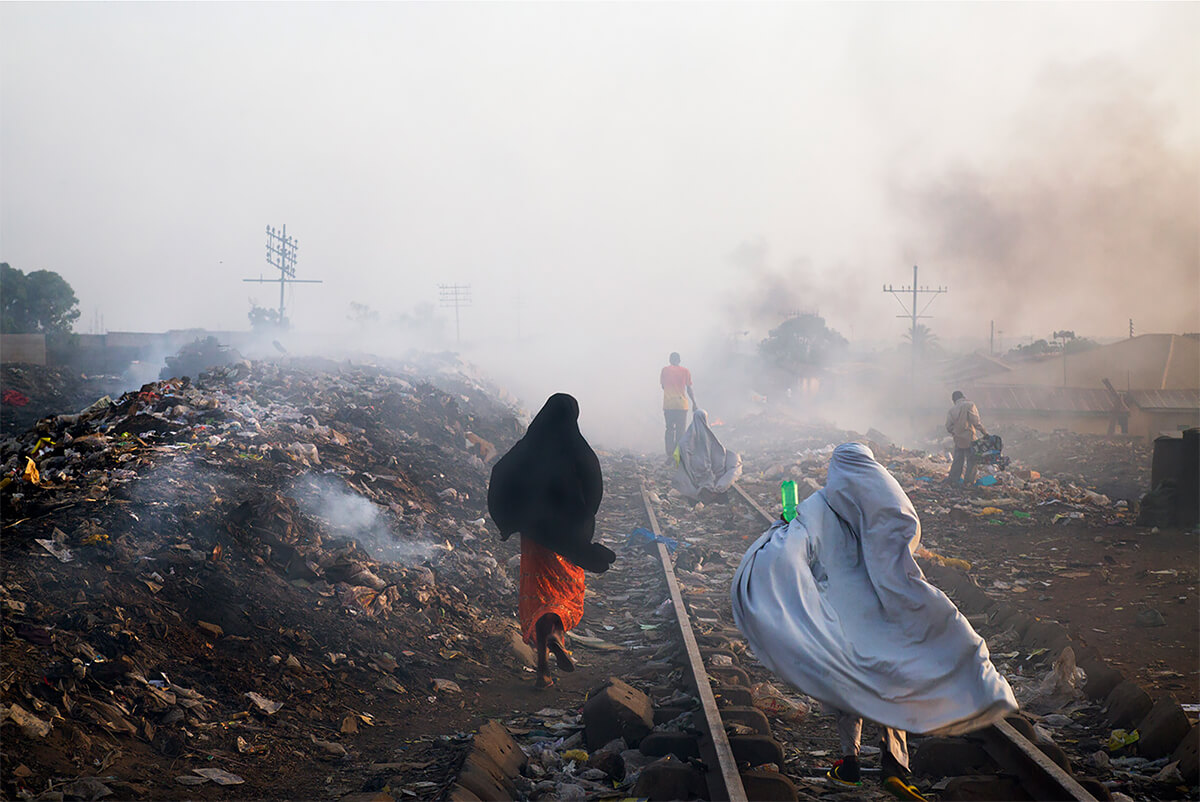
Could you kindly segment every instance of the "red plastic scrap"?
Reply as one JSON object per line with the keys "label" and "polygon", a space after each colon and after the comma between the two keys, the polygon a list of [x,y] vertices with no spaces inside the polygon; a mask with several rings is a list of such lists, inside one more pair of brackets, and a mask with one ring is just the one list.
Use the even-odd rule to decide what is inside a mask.
{"label": "red plastic scrap", "polygon": [[24,406],[30,403],[30,399],[22,393],[16,390],[10,389],[4,391],[0,397],[0,401],[4,404],[15,406]]}

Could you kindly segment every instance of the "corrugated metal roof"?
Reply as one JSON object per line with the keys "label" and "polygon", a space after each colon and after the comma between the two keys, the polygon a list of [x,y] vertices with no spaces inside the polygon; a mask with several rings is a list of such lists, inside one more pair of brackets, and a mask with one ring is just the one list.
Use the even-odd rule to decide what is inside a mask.
{"label": "corrugated metal roof", "polygon": [[1191,409],[1200,410],[1200,390],[1134,390],[1126,394],[1131,402],[1143,410]]}
{"label": "corrugated metal roof", "polygon": [[1110,393],[1105,389],[1024,386],[977,386],[966,395],[977,405],[985,416],[990,412],[1063,412],[1107,414],[1113,412],[1114,402]]}

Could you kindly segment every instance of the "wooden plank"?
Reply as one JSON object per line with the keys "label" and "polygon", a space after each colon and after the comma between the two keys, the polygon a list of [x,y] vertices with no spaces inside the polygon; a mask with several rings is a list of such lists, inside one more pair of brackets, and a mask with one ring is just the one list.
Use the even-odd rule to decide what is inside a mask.
{"label": "wooden plank", "polygon": [[[721,798],[736,802],[746,802],[747,798],[704,665],[702,657],[686,612],[680,588],[671,563],[670,555],[664,543],[658,542],[657,547],[684,646],[693,683],[700,701],[709,738],[724,789]],[[652,531],[656,537],[662,537],[647,491],[643,483],[642,497]],[[709,789],[719,792],[723,789]]]}
{"label": "wooden plank", "polygon": [[1022,735],[1006,721],[1002,720],[983,731],[989,754],[1004,768],[1017,774],[1019,782],[1038,799],[1053,800],[1067,800],[1071,802],[1097,802],[1095,798],[1071,776]]}

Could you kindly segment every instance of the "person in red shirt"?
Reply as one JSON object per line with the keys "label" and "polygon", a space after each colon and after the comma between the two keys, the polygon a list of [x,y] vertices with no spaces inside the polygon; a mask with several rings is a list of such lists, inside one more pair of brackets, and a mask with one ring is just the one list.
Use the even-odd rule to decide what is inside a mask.
{"label": "person in red shirt", "polygon": [[669,365],[662,368],[660,375],[660,384],[663,390],[663,405],[665,424],[665,448],[668,459],[672,456],[680,439],[685,431],[690,397],[692,407],[696,404],[693,391],[690,371],[680,365],[681,358],[678,352],[672,352],[669,356]]}

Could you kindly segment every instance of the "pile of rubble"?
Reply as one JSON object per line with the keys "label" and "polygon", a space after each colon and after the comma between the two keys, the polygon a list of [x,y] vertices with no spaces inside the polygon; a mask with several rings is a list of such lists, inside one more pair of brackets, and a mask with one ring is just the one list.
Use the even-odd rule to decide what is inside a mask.
{"label": "pile of rubble", "polygon": [[[980,466],[976,485],[965,487],[946,484],[951,462],[948,454],[906,449],[864,436],[846,433],[846,439],[868,442],[880,463],[885,465],[913,500],[922,515],[980,516],[995,524],[1059,523],[1086,520],[1093,523],[1132,524],[1136,516],[1127,499],[1112,499],[1087,487],[1063,479],[1049,478],[1015,461],[1007,470],[996,470],[991,466]],[[830,456],[835,446],[828,439],[824,445],[758,459],[757,478],[766,480],[797,479],[803,498],[823,485]]]}
{"label": "pile of rubble", "polygon": [[[9,798],[76,798],[195,795],[194,784],[247,784],[251,795],[325,796],[343,780],[358,791],[362,778],[340,777],[337,767],[370,742],[382,711],[408,711],[390,733],[416,732],[420,716],[460,715],[467,686],[511,647],[512,580],[484,523],[487,460],[508,448],[521,431],[520,413],[445,358],[429,364],[357,365],[326,362],[237,362],[201,375],[196,382],[172,377],[116,398],[103,397],[80,412],[51,416],[0,444],[0,504],[3,510],[0,643],[6,669],[0,680],[0,715],[5,735],[3,794]],[[439,753],[420,762],[411,755],[436,746],[415,740],[405,748],[411,793],[428,798],[447,788],[466,753],[443,744]]]}
{"label": "pile of rubble", "polygon": [[1140,438],[1121,437],[1081,434],[1063,430],[1045,432],[1007,423],[1001,430],[1004,440],[1006,454],[1026,465],[1036,467],[1042,474],[1069,481],[1077,485],[1087,485],[1112,498],[1136,499],[1149,490],[1153,445]]}
{"label": "pile of rubble", "polygon": [[105,375],[86,375],[68,368],[28,364],[6,363],[0,370],[0,387],[4,388],[0,396],[0,436],[11,436],[23,432],[44,416],[68,409],[80,409],[103,395],[119,391],[123,384],[119,376]]}

